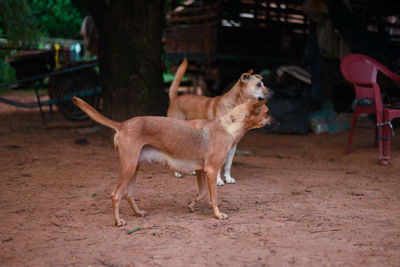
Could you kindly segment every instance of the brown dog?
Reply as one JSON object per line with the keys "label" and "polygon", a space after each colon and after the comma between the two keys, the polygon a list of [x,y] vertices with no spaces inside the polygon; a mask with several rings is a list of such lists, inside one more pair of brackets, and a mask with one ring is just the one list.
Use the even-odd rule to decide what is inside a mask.
{"label": "brown dog", "polygon": [[72,101],[90,117],[97,122],[115,130],[114,145],[118,149],[120,160],[120,172],[118,178],[118,183],[112,194],[112,204],[116,226],[121,226],[127,224],[119,217],[119,205],[122,194],[126,199],[135,213],[142,216],[146,215],[145,211],[139,210],[135,203],[134,196],[134,188],[138,167],[141,162],[158,162],[168,165],[171,169],[185,173],[195,170],[197,174],[199,193],[189,206],[192,211],[196,202],[204,198],[206,194],[206,181],[208,186],[211,207],[216,218],[221,219],[227,218],[226,214],[220,212],[217,205],[217,174],[228,156],[229,151],[242,137],[249,129],[259,128],[271,123],[273,119],[269,114],[265,101],[249,100],[238,106],[223,116],[213,120],[196,120],[188,121],[171,118],[146,116],[142,117],[135,117],[123,122],[116,122],[105,117],[92,107],[81,99],[74,97]]}
{"label": "brown dog", "polygon": [[[202,119],[213,119],[224,115],[238,105],[250,99],[262,99],[269,100],[272,96],[272,92],[269,88],[264,86],[261,75],[252,75],[253,70],[249,70],[247,73],[243,73],[235,85],[225,94],[212,98],[204,96],[194,95],[187,95],[177,96],[178,87],[187,67],[188,63],[185,58],[177,70],[175,79],[170,88],[169,95],[170,103],[167,115],[169,117],[185,120]],[[224,177],[226,183],[235,183],[235,179],[231,177],[230,173],[232,162],[236,149],[236,145],[234,145],[230,151],[224,167]],[[219,170],[218,174],[217,185],[224,185],[224,182],[221,178]],[[177,178],[182,176],[178,173],[176,173]]]}

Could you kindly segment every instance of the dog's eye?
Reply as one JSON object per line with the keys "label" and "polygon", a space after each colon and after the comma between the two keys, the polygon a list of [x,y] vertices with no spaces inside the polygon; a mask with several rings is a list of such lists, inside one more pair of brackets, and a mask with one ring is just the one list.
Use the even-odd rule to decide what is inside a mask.
{"label": "dog's eye", "polygon": [[262,85],[262,82],[258,82],[257,85],[257,87],[262,87],[263,83]]}

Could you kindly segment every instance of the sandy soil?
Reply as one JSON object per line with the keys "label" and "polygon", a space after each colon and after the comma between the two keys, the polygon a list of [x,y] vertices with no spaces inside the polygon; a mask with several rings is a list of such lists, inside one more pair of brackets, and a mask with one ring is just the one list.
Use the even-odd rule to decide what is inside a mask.
{"label": "sandy soil", "polygon": [[[0,266],[7,266],[400,266],[400,143],[398,135],[392,140],[392,166],[379,166],[377,148],[373,146],[373,129],[368,121],[357,128],[352,154],[343,155],[348,132],[336,134],[276,135],[255,131],[248,133],[240,143],[238,148],[251,152],[247,156],[239,155],[234,158],[233,175],[237,180],[236,184],[219,187],[219,209],[229,215],[229,220],[219,221],[214,219],[206,199],[197,205],[193,214],[189,212],[187,205],[196,194],[197,187],[195,177],[175,178],[170,170],[157,165],[141,167],[136,190],[139,207],[149,213],[146,218],[135,217],[124,199],[121,203],[121,217],[129,223],[122,228],[115,227],[112,214],[110,194],[114,187],[119,166],[117,153],[113,149],[111,140],[101,138],[89,128],[79,129],[73,128],[43,129],[39,111],[15,109],[0,103]],[[55,122],[63,122],[63,118],[56,114]],[[142,228],[130,234],[126,232],[136,227]]]}

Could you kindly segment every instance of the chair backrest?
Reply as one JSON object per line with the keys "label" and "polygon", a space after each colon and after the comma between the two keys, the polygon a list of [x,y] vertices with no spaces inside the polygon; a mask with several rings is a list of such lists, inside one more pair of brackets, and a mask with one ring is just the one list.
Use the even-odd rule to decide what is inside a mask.
{"label": "chair backrest", "polygon": [[374,98],[374,92],[372,86],[368,85],[361,85],[364,83],[377,83],[377,78],[378,72],[382,73],[388,77],[396,81],[400,81],[400,75],[395,74],[388,69],[384,66],[375,60],[365,55],[361,54],[351,54],[342,59],[340,67],[342,75],[346,80],[354,85],[356,98]]}

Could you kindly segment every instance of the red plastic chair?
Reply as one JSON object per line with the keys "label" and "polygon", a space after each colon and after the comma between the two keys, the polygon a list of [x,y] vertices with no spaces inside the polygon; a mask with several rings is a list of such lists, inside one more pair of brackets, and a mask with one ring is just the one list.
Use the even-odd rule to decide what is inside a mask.
{"label": "red plastic chair", "polygon": [[391,134],[394,134],[391,122],[394,118],[400,118],[400,109],[393,108],[393,106],[382,104],[381,90],[377,81],[377,75],[380,72],[389,78],[400,83],[400,76],[392,72],[375,60],[365,55],[359,54],[351,54],[342,59],[340,67],[342,74],[347,81],[353,84],[355,91],[356,102],[355,109],[346,149],[346,154],[350,153],[351,145],[357,119],[360,114],[376,114],[376,122],[377,128],[375,137],[377,141],[379,149],[379,161],[385,165],[390,163],[390,144]]}

